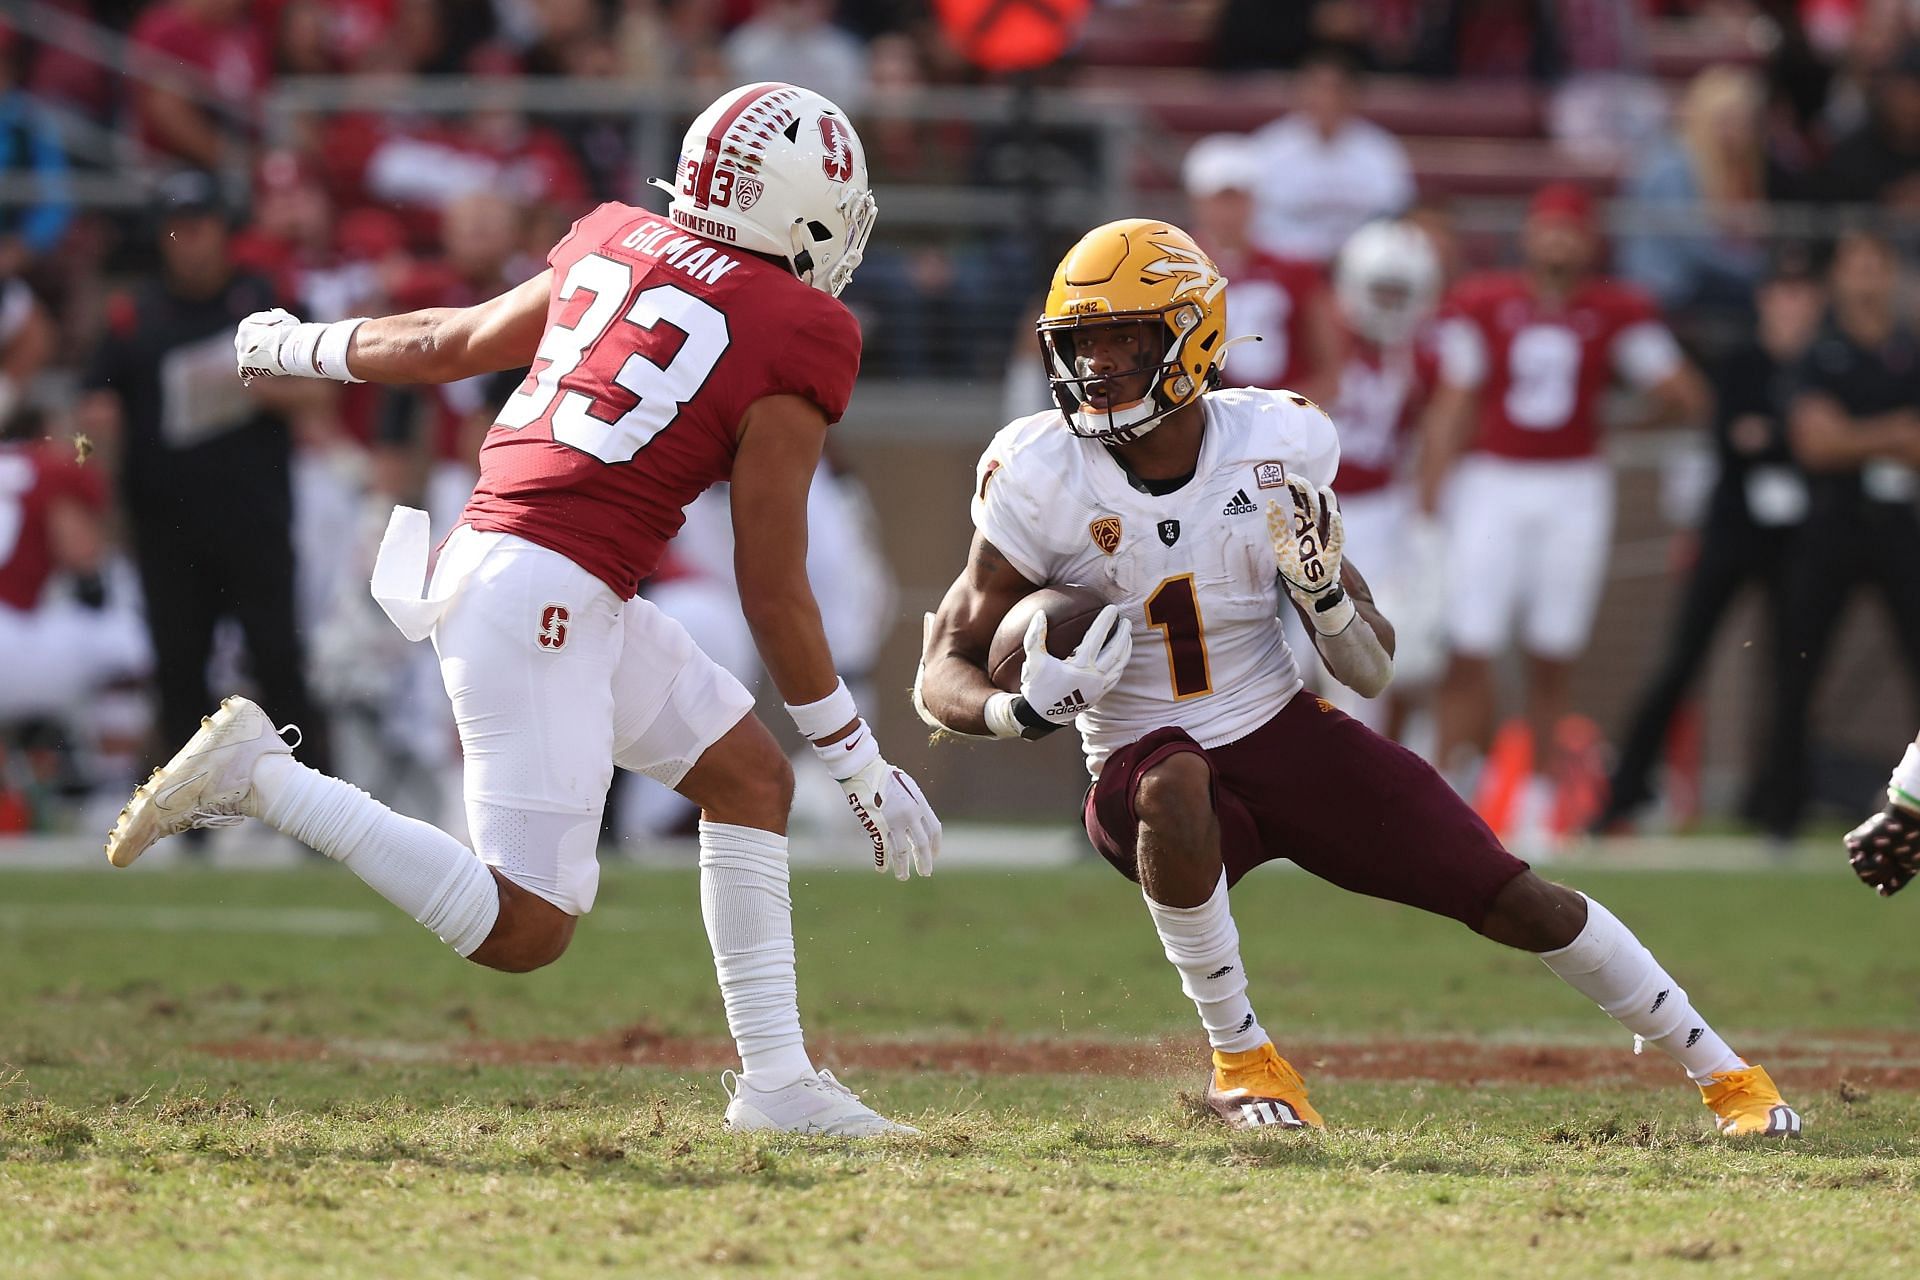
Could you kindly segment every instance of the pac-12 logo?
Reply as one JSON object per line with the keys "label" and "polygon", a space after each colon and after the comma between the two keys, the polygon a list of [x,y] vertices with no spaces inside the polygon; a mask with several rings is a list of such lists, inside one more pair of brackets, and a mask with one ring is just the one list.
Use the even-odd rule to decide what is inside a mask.
{"label": "pac-12 logo", "polygon": [[570,612],[567,606],[557,603],[548,603],[542,610],[536,642],[540,648],[552,652],[556,652],[565,647],[570,624]]}
{"label": "pac-12 logo", "polygon": [[852,177],[854,168],[851,130],[844,121],[833,115],[823,115],[818,118],[818,126],[825,150],[822,159],[823,172],[831,181],[844,183]]}

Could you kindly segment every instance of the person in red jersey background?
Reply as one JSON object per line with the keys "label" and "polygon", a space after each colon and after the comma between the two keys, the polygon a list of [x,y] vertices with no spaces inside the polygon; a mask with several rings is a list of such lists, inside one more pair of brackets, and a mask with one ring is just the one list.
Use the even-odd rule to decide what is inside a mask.
{"label": "person in red jersey background", "polygon": [[[1447,482],[1450,662],[1440,696],[1437,759],[1444,768],[1460,770],[1470,752],[1484,752],[1492,741],[1495,707],[1492,666],[1517,624],[1527,669],[1527,717],[1534,743],[1543,748],[1570,707],[1571,669],[1585,647],[1605,577],[1613,515],[1613,479],[1602,453],[1602,400],[1616,380],[1641,393],[1645,425],[1698,420],[1706,411],[1707,391],[1645,294],[1596,273],[1600,242],[1590,195],[1578,187],[1557,183],[1535,194],[1521,235],[1522,270],[1471,275],[1457,283],[1444,307],[1440,335],[1440,383],[1428,414],[1429,443],[1421,477],[1421,506],[1435,511],[1443,477]],[[1526,786],[1523,812],[1542,813],[1553,795],[1537,749],[1535,773]]]}
{"label": "person in red jersey background", "polygon": [[130,802],[108,840],[109,860],[124,867],[157,837],[253,815],[340,861],[468,958],[508,972],[539,968],[561,955],[597,890],[596,840],[614,766],[649,774],[701,806],[701,900],[727,1015],[744,1064],[725,1116],[729,1127],[863,1136],[913,1131],[880,1117],[807,1057],[797,1010],[785,835],[793,771],[741,685],[636,590],[657,565],[695,496],[730,479],[742,602],[764,663],[795,721],[843,788],[881,869],[930,874],[941,828],[914,781],[885,761],[836,669],[805,570],[807,496],[829,425],[843,415],[860,362],[860,328],[837,297],[859,263],[875,216],[862,147],[843,113],[823,96],[790,85],[762,82],[723,94],[687,130],[665,217],[613,202],[580,217],[533,278],[478,306],[306,325],[281,310],[250,315],[234,338],[241,375],[439,383],[530,365],[485,438],[476,490],[428,576],[427,514],[397,508],[373,572],[374,595],[410,640],[432,637],[462,740],[471,850],[440,829],[396,814],[355,788],[296,763],[260,707],[233,697]]}
{"label": "person in red jersey background", "polygon": [[[11,723],[32,717],[64,716],[82,706],[91,692],[109,681],[143,674],[152,661],[143,622],[127,593],[110,593],[107,585],[106,484],[98,466],[87,467],[68,440],[30,438],[19,430],[0,438],[0,652],[8,657],[0,667],[0,722]],[[22,414],[18,426],[37,428],[38,416]],[[53,589],[61,574],[69,578],[69,591]]]}
{"label": "person in red jersey background", "polygon": [[1403,741],[1414,699],[1429,691],[1444,662],[1444,557],[1436,522],[1416,515],[1412,482],[1421,416],[1439,374],[1433,317],[1441,290],[1442,264],[1426,232],[1408,220],[1381,220],[1361,228],[1343,247],[1335,265],[1334,294],[1341,349],[1328,410],[1339,430],[1342,462],[1332,485],[1341,505],[1347,548],[1360,562],[1377,566],[1375,592],[1383,611],[1396,621],[1395,681],[1380,698],[1362,699],[1336,683],[1324,696],[1377,731]]}
{"label": "person in red jersey background", "polygon": [[1289,389],[1317,400],[1330,393],[1338,343],[1324,269],[1318,263],[1277,257],[1253,246],[1251,233],[1261,158],[1246,137],[1219,133],[1200,140],[1186,153],[1182,176],[1193,217],[1194,236],[1228,278],[1228,340],[1235,350],[1222,369],[1225,385]]}

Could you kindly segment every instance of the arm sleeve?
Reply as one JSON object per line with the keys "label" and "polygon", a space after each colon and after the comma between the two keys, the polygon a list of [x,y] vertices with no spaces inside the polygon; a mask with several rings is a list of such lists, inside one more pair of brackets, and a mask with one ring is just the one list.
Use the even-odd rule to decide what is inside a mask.
{"label": "arm sleeve", "polygon": [[788,334],[768,388],[768,394],[794,394],[817,404],[832,424],[843,418],[859,370],[862,340],[858,322],[848,309],[821,293],[820,300],[832,304],[816,313],[798,316]]}
{"label": "arm sleeve", "polygon": [[1440,378],[1446,384],[1464,389],[1477,389],[1485,382],[1488,371],[1488,359],[1485,340],[1477,324],[1464,314],[1455,314],[1441,321],[1436,331],[1435,340]]}
{"label": "arm sleeve", "polygon": [[1665,380],[1680,368],[1684,358],[1670,331],[1658,320],[1650,317],[1630,323],[1616,335],[1612,344],[1612,358],[1615,369],[1623,379],[1638,388],[1653,386]]}
{"label": "arm sleeve", "polygon": [[971,512],[975,527],[1029,582],[1042,586],[1052,577],[1046,567],[1049,561],[1040,538],[1042,512],[1039,504],[997,458],[998,441],[981,458],[977,466]]}

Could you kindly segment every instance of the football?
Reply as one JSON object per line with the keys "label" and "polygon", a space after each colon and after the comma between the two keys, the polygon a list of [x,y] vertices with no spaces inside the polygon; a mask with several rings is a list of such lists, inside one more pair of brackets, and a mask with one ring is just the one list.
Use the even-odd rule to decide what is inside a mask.
{"label": "football", "polygon": [[1025,656],[1023,640],[1032,615],[1039,610],[1048,617],[1047,649],[1056,657],[1067,657],[1073,652],[1108,601],[1089,588],[1074,586],[1047,586],[1034,591],[1016,603],[1000,622],[990,649],[988,673],[995,686],[1007,692],[1019,692]]}

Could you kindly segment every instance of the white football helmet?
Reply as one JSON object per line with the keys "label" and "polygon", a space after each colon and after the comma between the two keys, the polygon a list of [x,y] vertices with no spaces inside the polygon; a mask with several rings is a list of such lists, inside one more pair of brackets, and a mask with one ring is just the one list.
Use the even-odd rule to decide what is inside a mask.
{"label": "white football helmet", "polygon": [[1383,347],[1405,342],[1432,313],[1438,301],[1442,273],[1438,257],[1427,234],[1409,221],[1383,220],[1366,224],[1353,234],[1340,251],[1335,272],[1335,295],[1344,318],[1355,331]]}
{"label": "white football helmet", "polygon": [[654,178],[651,184],[671,193],[669,218],[687,231],[784,260],[802,282],[838,297],[860,262],[876,216],[862,144],[843,111],[822,95],[790,84],[769,82],[740,87],[721,96],[693,121],[682,140],[675,181]]}

